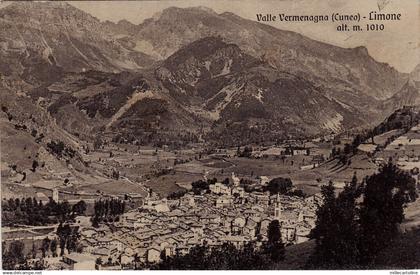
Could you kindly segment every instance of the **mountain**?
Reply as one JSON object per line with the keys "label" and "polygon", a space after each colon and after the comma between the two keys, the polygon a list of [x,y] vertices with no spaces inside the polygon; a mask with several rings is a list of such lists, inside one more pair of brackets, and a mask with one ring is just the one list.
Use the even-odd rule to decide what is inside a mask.
{"label": "mountain", "polygon": [[0,58],[4,61],[0,67],[0,72],[7,75],[11,72],[19,75],[25,80],[38,83],[47,81],[63,72],[70,71],[96,70],[107,71],[136,70],[153,64],[154,59],[143,53],[127,47],[118,40],[118,35],[94,17],[64,2],[56,3],[42,3],[26,2],[24,3],[13,3],[0,10]]}
{"label": "mountain", "polygon": [[29,90],[26,94],[33,100],[42,104],[60,127],[75,136],[92,141],[100,133],[107,135],[111,139],[123,142],[134,142],[142,144],[152,144],[157,141],[165,142],[172,140],[176,143],[180,140],[190,139],[189,131],[195,131],[194,118],[186,109],[169,95],[162,91],[152,74],[133,72],[125,72],[115,73],[92,71],[66,74],[63,78],[48,85]]}
{"label": "mountain", "polygon": [[420,106],[420,64],[415,67],[415,68],[409,75],[408,79],[401,89],[395,94],[384,102],[384,108],[390,110],[395,110],[401,108],[405,106]]}
{"label": "mountain", "polygon": [[246,68],[251,67],[253,63],[258,63],[256,59],[246,54],[235,44],[227,44],[219,37],[207,37],[202,39],[195,41],[179,50],[167,58],[155,72],[156,76],[173,95],[181,100],[189,102],[197,98],[208,99],[215,95],[219,89],[228,84],[229,80],[227,76],[236,73],[240,73]]}
{"label": "mountain", "polygon": [[418,64],[413,70],[410,74],[409,77],[411,80],[417,82],[417,85],[419,81],[420,83],[420,64]]}
{"label": "mountain", "polygon": [[382,134],[388,131],[406,129],[407,131],[420,123],[420,106],[415,107],[411,106],[405,106],[396,110],[381,123],[372,130],[376,134]]}
{"label": "mountain", "polygon": [[315,41],[294,32],[284,31],[227,13],[218,14],[208,8],[169,8],[138,25],[123,20],[116,23],[100,20],[66,3],[39,3],[25,2],[11,4],[0,10],[0,57],[7,62],[0,63],[0,73],[10,79],[23,82],[21,92],[37,102],[41,102],[60,127],[75,135],[89,139],[101,132],[113,139],[141,143],[183,143],[205,139],[209,141],[222,141],[230,144],[274,140],[287,137],[306,136],[340,131],[358,126],[363,127],[377,123],[393,111],[391,104],[383,105],[405,87],[404,83],[411,83],[406,74],[401,74],[386,64],[374,61],[363,47],[351,49],[342,48]]}
{"label": "mountain", "polygon": [[139,27],[138,32],[134,33],[136,42],[139,46],[143,45],[149,54],[166,58],[182,47],[198,39],[210,36],[219,36],[229,43],[233,43],[239,46],[246,53],[257,58],[264,58],[275,68],[301,76],[333,90],[330,95],[346,103],[351,102],[352,94],[356,93],[378,99],[384,99],[393,95],[403,84],[407,76],[398,72],[387,64],[377,62],[369,56],[367,49],[363,47],[351,48],[341,48],[313,40],[293,32],[280,30],[270,26],[245,19],[231,13],[218,14],[206,8],[188,8],[184,9],[172,7],[164,10],[152,18],[146,20]]}
{"label": "mountain", "polygon": [[[271,133],[264,135],[268,139],[284,136],[289,132],[313,134],[323,131],[337,131],[344,127],[352,127],[363,122],[359,117],[352,114],[351,109],[345,107],[326,96],[322,88],[316,86],[311,82],[299,76],[273,68],[269,62],[257,59],[247,54],[234,44],[224,42],[221,37],[206,37],[184,47],[166,59],[156,71],[157,78],[162,81],[164,86],[172,95],[174,99],[181,100],[193,110],[200,110],[199,114],[211,120],[217,133],[243,126],[248,129],[253,128],[256,132],[270,129]],[[228,131],[225,136],[234,136],[235,134]],[[236,131],[240,141],[241,131]]]}
{"label": "mountain", "polygon": [[[325,95],[326,91],[300,76],[274,69],[267,61],[257,59],[247,54],[235,44],[227,43],[220,37],[206,37],[183,47],[153,69],[135,73],[102,73],[92,71],[71,75],[46,87],[44,91],[38,90],[30,94],[35,98],[54,92],[56,98],[48,97],[51,103],[48,109],[62,127],[72,133],[92,135],[99,131],[116,134],[119,139],[142,143],[147,141],[196,140],[202,134],[208,140],[217,140],[214,136],[224,136],[223,142],[230,145],[245,142],[268,141],[289,136],[306,135],[314,135],[321,132],[335,132],[368,122],[357,114],[357,110],[339,103]],[[65,114],[73,113],[72,119]]]}
{"label": "mountain", "polygon": [[83,157],[80,149],[84,144],[76,137],[71,135],[56,124],[54,118],[46,111],[41,102],[34,101],[22,91],[31,87],[22,81],[0,76],[0,100],[1,104],[0,119],[0,136],[2,144],[1,153],[1,169],[2,187],[2,194],[6,196],[12,194],[18,194],[23,191],[14,185],[6,183],[21,183],[28,186],[37,185],[46,180],[61,185],[65,179],[73,181],[79,180],[82,182],[95,174],[88,166]]}

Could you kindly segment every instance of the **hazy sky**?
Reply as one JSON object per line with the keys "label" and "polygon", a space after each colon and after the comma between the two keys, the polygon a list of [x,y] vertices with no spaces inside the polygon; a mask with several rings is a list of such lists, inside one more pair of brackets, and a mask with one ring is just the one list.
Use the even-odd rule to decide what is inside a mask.
{"label": "hazy sky", "polygon": [[[378,2],[387,3],[381,12],[386,13],[402,13],[401,21],[391,21],[385,22],[385,30],[381,32],[336,32],[337,23],[313,23],[279,22],[267,23],[280,29],[295,31],[317,40],[344,47],[354,47],[362,45],[366,46],[369,52],[376,60],[388,63],[403,72],[410,72],[420,61],[420,0],[205,0],[165,0],[161,1],[79,1],[68,2],[102,20],[118,21],[124,19],[136,24],[140,23],[145,19],[166,8],[172,6],[182,7],[201,6],[209,7],[218,13],[229,11],[247,19],[256,20],[256,13],[269,13],[276,14],[283,13],[293,15],[329,15],[333,12],[348,14],[360,13],[367,16],[370,11],[378,11]],[[367,21],[359,23],[365,30]]]}

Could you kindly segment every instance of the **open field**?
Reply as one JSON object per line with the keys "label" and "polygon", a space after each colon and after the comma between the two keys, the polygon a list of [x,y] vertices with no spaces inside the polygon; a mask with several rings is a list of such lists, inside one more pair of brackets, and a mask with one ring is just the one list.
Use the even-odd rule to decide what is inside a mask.
{"label": "open field", "polygon": [[145,193],[145,189],[138,184],[122,179],[120,180],[112,180],[105,182],[89,184],[77,187],[72,187],[61,189],[69,192],[73,192],[84,195],[84,192],[88,197],[88,194],[101,194],[99,193],[110,195],[117,195],[122,196],[127,193]]}
{"label": "open field", "polygon": [[388,139],[393,137],[397,137],[401,135],[403,131],[399,129],[397,130],[392,130],[384,133],[380,135],[375,136],[374,139],[374,143],[378,145],[384,145]]}

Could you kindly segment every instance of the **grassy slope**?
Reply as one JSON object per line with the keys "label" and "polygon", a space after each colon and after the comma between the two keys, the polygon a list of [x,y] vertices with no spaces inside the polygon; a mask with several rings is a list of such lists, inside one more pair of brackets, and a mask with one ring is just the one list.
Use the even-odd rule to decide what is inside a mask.
{"label": "grassy slope", "polygon": [[[403,234],[399,237],[390,243],[388,247],[379,253],[377,259],[371,266],[365,267],[360,267],[360,269],[420,269],[420,229],[417,229],[410,232]],[[284,270],[299,270],[304,269],[305,264],[315,247],[315,241],[311,240],[311,241],[287,247],[286,250],[286,257],[284,261],[269,267],[267,269]]]}
{"label": "grassy slope", "polygon": [[372,268],[379,269],[420,269],[420,229],[415,230],[405,234],[390,243],[389,247],[380,253],[379,254],[377,260]]}

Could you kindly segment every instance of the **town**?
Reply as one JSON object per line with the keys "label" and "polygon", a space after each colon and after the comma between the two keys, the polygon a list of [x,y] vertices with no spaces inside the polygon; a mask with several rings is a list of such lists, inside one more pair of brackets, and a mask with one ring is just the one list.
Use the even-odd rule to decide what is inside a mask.
{"label": "town", "polygon": [[[212,248],[229,242],[239,248],[250,242],[254,242],[258,248],[267,240],[267,228],[273,220],[279,221],[282,241],[288,246],[308,241],[311,230],[315,227],[316,211],[322,203],[322,198],[319,192],[305,194],[284,177],[270,178],[266,176],[253,176],[258,180],[251,181],[239,177],[233,172],[223,182],[209,177],[209,173],[205,172],[200,179],[192,183],[190,189],[173,192],[166,196],[157,193],[145,185],[139,186],[144,193],[129,192],[116,195],[101,194],[93,199],[85,199],[88,209],[75,216],[69,224],[71,228],[77,228],[77,242],[74,249],[62,248],[60,253],[58,229],[62,224],[3,228],[3,244],[8,245],[17,241],[24,241],[26,253],[33,255],[33,262],[41,258],[44,269],[126,269],[145,268],[159,262],[164,257],[187,254],[194,246],[206,244]],[[384,164],[386,159],[392,156],[400,168],[412,174],[419,189],[418,157],[411,148],[417,147],[419,126],[414,126],[406,134],[396,138],[392,135],[393,131],[375,137],[376,145],[367,142],[358,145],[357,154],[377,155],[372,160],[378,167]],[[283,150],[275,150],[279,155],[276,162],[291,164],[296,157],[308,156],[313,162],[298,161],[299,170],[305,172],[322,167],[327,162],[328,156],[319,155],[319,150],[307,145],[292,146],[290,140]],[[108,200],[123,201],[124,206],[122,211],[111,214],[101,214],[98,220],[98,201],[108,204]],[[243,150],[236,150],[238,155],[245,155],[256,160],[268,158],[264,155],[273,150],[249,150],[246,146]],[[67,203],[66,193],[54,188],[49,200],[58,203],[62,202]],[[37,199],[47,200],[45,194]],[[80,201],[73,198],[72,205]],[[414,215],[418,215],[418,211],[414,208]],[[311,144],[315,143],[320,140],[313,140]],[[378,151],[380,146],[385,147]],[[226,157],[226,152],[221,155]]]}
{"label": "town", "polygon": [[[79,268],[84,269],[101,268],[110,269],[133,268],[134,258],[144,264],[160,262],[162,253],[166,256],[172,256],[178,253],[185,254],[194,246],[205,243],[211,246],[216,246],[228,242],[238,247],[243,246],[246,242],[255,241],[260,246],[267,237],[267,229],[270,222],[274,219],[280,221],[283,242],[287,244],[294,244],[303,242],[308,240],[308,236],[315,223],[315,212],[322,199],[317,194],[306,198],[294,196],[272,195],[268,192],[257,192],[247,193],[240,185],[239,178],[232,174],[232,187],[220,182],[211,183],[208,190],[204,190],[196,196],[193,192],[189,192],[177,199],[160,199],[154,192],[149,192],[147,197],[142,200],[140,206],[121,215],[117,222],[102,224],[96,227],[92,226],[90,219],[83,216],[76,217],[73,226],[79,226],[80,240],[79,245],[81,253],[65,253],[62,257],[62,261],[58,261],[58,257],[44,258],[45,264],[51,268],[56,269],[61,265],[67,269]],[[52,230],[45,238],[52,240],[57,238],[56,231]],[[139,198],[136,194],[126,194],[127,200],[134,201]],[[262,186],[269,183],[261,181]],[[54,199],[58,200],[57,192]]]}
{"label": "town", "polygon": [[[420,71],[416,22],[418,7],[417,1],[376,1],[356,6],[335,2],[296,4],[291,0],[261,5],[260,1],[202,1],[202,7],[192,0],[178,1],[101,2],[67,1],[0,1],[0,153],[2,270],[328,270],[415,269],[420,267],[420,199]],[[360,35],[345,37],[344,32],[352,30]]]}

